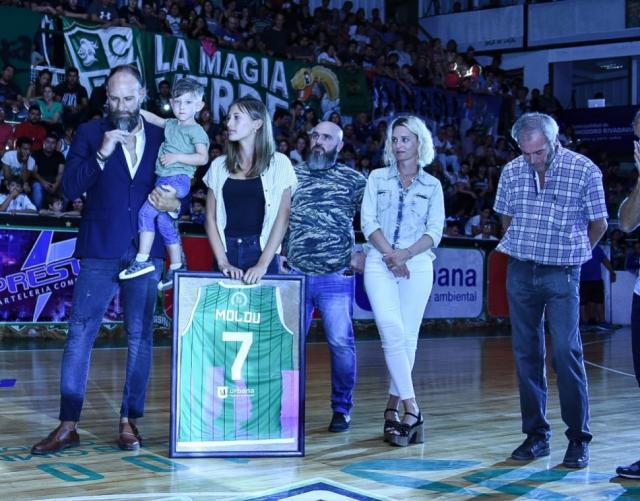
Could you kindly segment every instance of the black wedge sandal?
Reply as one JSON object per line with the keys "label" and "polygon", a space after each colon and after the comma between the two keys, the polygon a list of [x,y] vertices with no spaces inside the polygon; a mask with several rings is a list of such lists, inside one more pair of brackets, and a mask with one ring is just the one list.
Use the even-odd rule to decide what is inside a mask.
{"label": "black wedge sandal", "polygon": [[406,447],[410,444],[419,444],[424,442],[424,420],[420,412],[416,415],[409,412],[405,412],[405,415],[409,415],[414,417],[418,420],[412,425],[401,423],[397,426],[398,434],[389,436],[389,442],[394,445],[402,447]]}
{"label": "black wedge sandal", "polygon": [[[399,420],[393,420],[385,418],[384,426],[383,430],[384,438],[385,443],[390,441],[390,437],[397,436],[397,433],[393,433],[397,431],[399,425],[401,424]],[[385,417],[387,412],[391,412],[396,413],[399,418],[399,413],[398,409],[391,408],[387,408],[384,412]]]}

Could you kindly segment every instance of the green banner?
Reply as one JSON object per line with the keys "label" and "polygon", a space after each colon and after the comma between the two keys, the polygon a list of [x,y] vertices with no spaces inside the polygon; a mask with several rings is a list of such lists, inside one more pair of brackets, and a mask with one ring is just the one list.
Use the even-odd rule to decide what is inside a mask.
{"label": "green banner", "polygon": [[89,90],[104,81],[111,68],[119,64],[134,64],[139,67],[149,88],[157,88],[157,82],[167,79],[172,84],[176,79],[188,76],[200,81],[205,87],[207,100],[211,106],[214,121],[219,122],[234,99],[246,95],[253,95],[262,100],[272,114],[278,108],[287,109],[296,98],[317,109],[318,115],[327,117],[334,110],[344,114],[352,114],[358,111],[368,111],[371,103],[365,74],[361,71],[348,71],[269,57],[258,54],[224,50],[219,50],[209,42],[170,37],[129,28],[103,28],[64,18],[64,36],[68,62],[79,69],[82,82]]}
{"label": "green banner", "polygon": [[35,38],[39,29],[43,15],[23,8],[9,7],[2,6],[0,10],[0,18],[2,22],[2,28],[0,32],[0,56],[3,67],[8,64],[12,64],[16,69],[13,80],[24,96],[31,79],[30,74],[31,53]]}

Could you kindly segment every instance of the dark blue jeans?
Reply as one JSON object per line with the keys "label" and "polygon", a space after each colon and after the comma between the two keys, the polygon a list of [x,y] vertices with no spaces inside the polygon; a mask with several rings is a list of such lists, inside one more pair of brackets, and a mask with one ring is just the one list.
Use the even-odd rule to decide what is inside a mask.
{"label": "dark blue jeans", "polygon": [[507,278],[507,291],[512,331],[512,342],[519,382],[523,433],[545,439],[551,436],[550,426],[546,418],[547,384],[545,365],[545,354],[544,315],[548,322],[552,346],[552,362],[556,373],[562,418],[567,426],[566,435],[570,440],[590,441],[592,437],[589,431],[589,407],[586,375],[584,366],[582,345],[579,330],[579,292],[580,266],[549,266],[509,258]]}
{"label": "dark blue jeans", "polygon": [[128,348],[125,379],[120,416],[135,418],[143,416],[145,398],[151,365],[152,349],[152,332],[153,314],[157,297],[157,286],[163,266],[161,259],[154,259],[155,271],[130,280],[118,281],[118,275],[135,255],[136,250],[132,247],[121,259],[100,259],[86,258],[81,260],[79,276],[75,284],[70,322],[62,360],[60,389],[61,395],[59,420],[64,421],[79,421],[85,394],[92,347],[108,306],[120,287],[120,297],[124,313],[124,324],[127,335]]}
{"label": "dark blue jeans", "polygon": [[635,376],[640,386],[640,296],[633,294],[631,317],[631,333],[632,351]]}
{"label": "dark blue jeans", "polygon": [[349,414],[353,406],[353,393],[356,377],[356,359],[355,342],[352,321],[352,308],[355,282],[353,276],[346,276],[342,273],[333,273],[322,275],[305,275],[305,332],[308,332],[312,319],[313,307],[319,308],[323,322],[323,326],[330,350],[331,362],[331,405],[334,412]]}
{"label": "dark blue jeans", "polygon": [[[244,271],[257,264],[262,252],[258,235],[253,236],[237,237],[225,236],[227,258],[230,264]],[[274,256],[268,267],[266,274],[278,274],[278,262]],[[215,269],[219,271],[219,269],[216,262]]]}

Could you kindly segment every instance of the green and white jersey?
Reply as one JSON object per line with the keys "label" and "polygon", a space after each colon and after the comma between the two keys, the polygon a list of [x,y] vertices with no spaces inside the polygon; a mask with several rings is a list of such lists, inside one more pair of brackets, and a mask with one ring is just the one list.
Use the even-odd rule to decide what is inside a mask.
{"label": "green and white jersey", "polygon": [[283,371],[293,371],[293,335],[283,322],[280,293],[277,287],[266,285],[229,285],[219,282],[199,289],[189,323],[181,334],[178,379],[179,401],[178,420],[178,442],[280,439],[284,428],[281,422],[283,383]]}

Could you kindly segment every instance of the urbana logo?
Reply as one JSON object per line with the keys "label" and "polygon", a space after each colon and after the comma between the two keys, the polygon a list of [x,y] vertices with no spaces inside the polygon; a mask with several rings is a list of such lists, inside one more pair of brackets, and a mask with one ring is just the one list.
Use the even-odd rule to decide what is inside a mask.
{"label": "urbana logo", "polygon": [[92,65],[98,61],[96,54],[99,47],[97,43],[85,38],[81,38],[79,44],[79,48],[77,53],[81,60],[84,66],[88,67]]}
{"label": "urbana logo", "polygon": [[218,386],[217,389],[217,394],[218,398],[225,399],[228,397],[228,387],[226,386]]}
{"label": "urbana logo", "polygon": [[245,293],[241,292],[236,292],[231,296],[230,301],[233,306],[239,307],[244,306],[248,303],[248,299]]}

